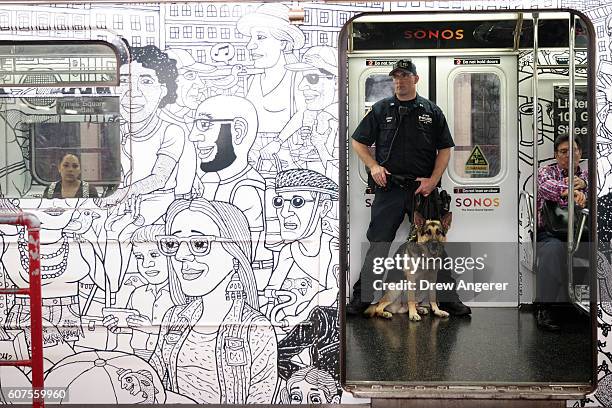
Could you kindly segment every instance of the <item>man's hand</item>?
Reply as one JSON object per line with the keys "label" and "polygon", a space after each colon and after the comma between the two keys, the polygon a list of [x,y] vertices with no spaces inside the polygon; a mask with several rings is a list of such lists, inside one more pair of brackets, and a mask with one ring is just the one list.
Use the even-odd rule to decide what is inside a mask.
{"label": "man's hand", "polygon": [[420,194],[426,197],[436,188],[438,182],[432,178],[426,178],[420,177],[415,180],[420,182],[420,185],[415,192],[415,195]]}
{"label": "man's hand", "polygon": [[391,174],[387,169],[377,164],[370,168],[371,175],[374,180],[376,184],[382,187],[386,187],[387,183],[387,175]]}
{"label": "man's hand", "polygon": [[586,205],[586,195],[581,191],[574,191],[574,194],[575,202],[580,208],[584,208]]}
{"label": "man's hand", "polygon": [[[587,185],[586,181],[581,178],[577,176],[574,176],[574,189],[582,190],[586,189]],[[565,183],[568,184],[568,177],[565,177],[564,180]]]}
{"label": "man's hand", "polygon": [[[582,208],[586,207],[586,196],[583,192],[578,190],[574,190],[574,196],[575,204]],[[568,196],[568,190],[566,189],[559,195],[564,198]]]}

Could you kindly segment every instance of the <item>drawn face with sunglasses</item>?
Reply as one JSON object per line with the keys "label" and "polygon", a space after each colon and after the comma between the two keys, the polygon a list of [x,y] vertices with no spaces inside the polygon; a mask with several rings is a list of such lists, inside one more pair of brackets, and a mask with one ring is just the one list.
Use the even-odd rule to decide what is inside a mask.
{"label": "drawn face with sunglasses", "polygon": [[319,111],[324,109],[330,105],[335,101],[336,87],[336,77],[332,73],[322,69],[313,69],[315,70],[304,71],[302,74],[302,79],[298,86],[298,90],[304,94],[305,101],[307,109],[313,111]]}
{"label": "drawn face with sunglasses", "polygon": [[180,283],[183,291],[188,296],[198,297],[206,295],[213,291],[226,279],[230,279],[233,269],[233,256],[224,249],[221,243],[234,241],[229,238],[220,237],[220,230],[211,218],[201,212],[185,210],[175,216],[171,226],[171,235],[158,236],[158,247],[161,253],[171,258],[172,265]]}
{"label": "drawn face with sunglasses", "polygon": [[319,193],[312,194],[306,190],[302,192],[280,192],[273,198],[272,203],[278,214],[281,222],[281,237],[286,241],[294,241],[309,237],[314,234],[317,228],[321,226],[321,220],[327,213],[331,207],[331,200],[321,200]]}

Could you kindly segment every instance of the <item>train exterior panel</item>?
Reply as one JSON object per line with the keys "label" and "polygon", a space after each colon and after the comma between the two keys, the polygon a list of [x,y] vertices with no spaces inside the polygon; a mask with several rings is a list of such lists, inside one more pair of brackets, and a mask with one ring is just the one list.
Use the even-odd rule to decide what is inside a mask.
{"label": "train exterior panel", "polygon": [[[48,402],[75,403],[209,403],[213,404],[340,403],[362,402],[341,389],[339,300],[340,287],[354,282],[353,261],[346,282],[341,281],[340,237],[340,187],[346,179],[340,157],[348,136],[339,131],[339,66],[340,29],[353,17],[364,12],[431,12],[570,8],[584,13],[595,25],[597,57],[597,186],[600,241],[609,246],[612,232],[612,167],[610,163],[612,95],[612,3],[585,0],[536,2],[529,0],[508,3],[461,1],[418,2],[302,3],[304,21],[293,25],[288,18],[292,3],[142,3],[0,4],[0,183],[2,212],[30,211],[41,220],[45,386],[58,391]],[[612,402],[609,335],[612,323],[612,268],[603,254],[598,265],[598,389],[574,406],[605,406]],[[27,358],[29,343],[27,298],[0,294],[0,358]],[[0,285],[26,287],[27,244],[22,230],[2,226]],[[78,199],[53,198],[58,186],[58,161],[65,152],[79,154],[82,178],[96,189]],[[517,106],[512,125],[521,136],[518,151],[519,186],[528,186],[527,172],[532,164],[528,111]],[[24,402],[6,390],[29,388],[29,379],[22,371],[0,369],[1,402]],[[528,56],[518,55],[519,104],[530,99]],[[541,117],[544,141],[550,146],[554,117],[564,109],[546,106]],[[406,31],[405,38],[431,35],[460,41],[464,34],[456,30],[434,34]],[[547,97],[554,100],[555,75],[568,76],[551,68]],[[350,210],[367,217],[368,196]],[[516,292],[527,293],[532,277],[526,272]],[[501,201],[484,197],[478,205],[499,207]],[[585,72],[579,72],[578,81],[585,93]],[[473,201],[460,200],[456,206],[475,206]],[[520,219],[518,195],[511,199]]]}

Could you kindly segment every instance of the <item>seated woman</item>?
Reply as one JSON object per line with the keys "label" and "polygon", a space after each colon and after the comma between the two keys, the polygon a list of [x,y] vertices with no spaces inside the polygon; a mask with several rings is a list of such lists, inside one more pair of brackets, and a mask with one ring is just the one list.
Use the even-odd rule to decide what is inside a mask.
{"label": "seated woman", "polygon": [[[560,329],[560,325],[551,312],[551,304],[568,302],[567,255],[565,242],[545,229],[543,214],[544,201],[551,201],[558,203],[560,207],[567,207],[569,186],[568,178],[569,160],[569,135],[564,133],[558,136],[554,142],[554,156],[557,162],[540,168],[538,174],[537,219],[537,239],[539,243],[537,249],[538,264],[536,282],[537,323],[540,328],[550,331],[556,331]],[[573,183],[575,204],[582,209],[586,206],[588,172],[578,166],[582,154],[581,139],[575,138],[574,157],[575,170]]]}
{"label": "seated woman", "polygon": [[90,186],[88,182],[80,180],[81,170],[79,158],[74,154],[68,153],[63,155],[58,165],[58,169],[61,179],[60,181],[52,182],[44,191],[43,197],[48,199],[59,198],[98,198],[98,193],[94,186]]}
{"label": "seated woman", "polygon": [[245,404],[249,403],[270,404],[276,389],[278,377],[277,358],[277,341],[274,329],[264,315],[259,312],[257,288],[251,264],[251,237],[246,217],[238,208],[228,203],[197,199],[174,201],[166,212],[166,235],[157,237],[159,251],[169,258],[169,283],[170,295],[175,305],[164,316],[157,344],[150,362],[163,380],[166,389],[190,398],[198,403],[231,404]]}

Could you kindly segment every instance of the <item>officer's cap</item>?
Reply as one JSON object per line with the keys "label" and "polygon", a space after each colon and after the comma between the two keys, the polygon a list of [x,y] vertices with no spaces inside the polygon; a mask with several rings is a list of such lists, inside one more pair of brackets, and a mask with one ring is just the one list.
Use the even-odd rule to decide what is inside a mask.
{"label": "officer's cap", "polygon": [[396,72],[401,71],[402,71],[416,75],[417,75],[417,72],[415,64],[410,60],[408,59],[401,59],[394,63],[392,71],[389,74],[389,76],[393,76]]}

